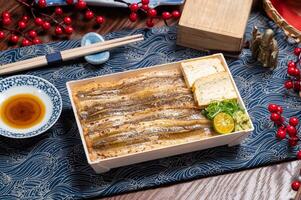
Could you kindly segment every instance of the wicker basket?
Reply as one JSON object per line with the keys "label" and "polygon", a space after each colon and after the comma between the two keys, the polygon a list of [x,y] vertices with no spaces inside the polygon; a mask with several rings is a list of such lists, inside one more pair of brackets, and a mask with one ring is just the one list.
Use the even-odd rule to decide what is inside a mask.
{"label": "wicker basket", "polygon": [[[301,31],[296,28],[287,22],[274,6],[273,4],[273,0],[263,0],[263,6],[267,14],[280,28],[284,30],[285,34],[289,37],[293,38],[295,41],[299,43],[301,40]],[[280,2],[283,3],[285,3],[285,1]]]}

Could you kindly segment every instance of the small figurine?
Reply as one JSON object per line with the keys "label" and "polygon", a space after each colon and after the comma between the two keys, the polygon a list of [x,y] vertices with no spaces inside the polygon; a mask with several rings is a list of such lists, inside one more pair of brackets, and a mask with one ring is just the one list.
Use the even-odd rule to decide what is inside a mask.
{"label": "small figurine", "polygon": [[257,27],[255,26],[252,33],[252,39],[250,42],[250,49],[252,52],[252,56],[260,62],[262,63],[263,67],[268,67],[273,69],[277,67],[278,53],[279,53],[277,41],[274,38],[274,33],[271,29],[267,29],[263,34],[259,32]]}

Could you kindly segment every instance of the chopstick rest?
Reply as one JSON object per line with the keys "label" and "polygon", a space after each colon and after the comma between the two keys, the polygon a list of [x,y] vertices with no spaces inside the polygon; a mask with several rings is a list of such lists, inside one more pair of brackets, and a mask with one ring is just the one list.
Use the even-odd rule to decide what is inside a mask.
{"label": "chopstick rest", "polygon": [[[88,55],[84,57],[87,62],[93,65],[99,65],[106,62],[109,58],[110,57],[110,53],[109,51],[105,51],[96,54]],[[99,34],[95,32],[91,32],[86,34],[85,34],[81,40],[81,46],[86,46],[99,42],[103,42],[105,41],[103,37]]]}

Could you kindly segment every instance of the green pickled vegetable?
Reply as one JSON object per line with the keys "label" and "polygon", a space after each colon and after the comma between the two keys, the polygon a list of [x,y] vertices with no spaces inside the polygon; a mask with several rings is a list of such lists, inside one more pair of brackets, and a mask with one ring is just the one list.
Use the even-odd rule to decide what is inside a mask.
{"label": "green pickled vegetable", "polygon": [[220,112],[226,113],[232,116],[233,118],[233,114],[238,111],[243,111],[243,110],[237,102],[238,101],[234,99],[232,100],[226,100],[218,102],[213,102],[209,104],[207,108],[204,109],[202,113],[209,119],[212,120],[217,114],[222,113]]}

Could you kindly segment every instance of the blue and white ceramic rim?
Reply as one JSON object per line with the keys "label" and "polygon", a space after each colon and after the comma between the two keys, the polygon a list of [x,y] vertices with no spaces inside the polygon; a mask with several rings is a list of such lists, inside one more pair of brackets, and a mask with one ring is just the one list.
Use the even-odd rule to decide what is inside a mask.
{"label": "blue and white ceramic rim", "polygon": [[28,138],[36,136],[42,134],[50,128],[56,123],[60,116],[62,111],[62,99],[60,94],[56,87],[48,81],[39,77],[28,75],[16,75],[0,80],[0,104],[6,99],[11,96],[18,94],[32,94],[38,96],[44,103],[46,107],[46,111],[45,116],[41,123],[31,128],[27,129],[15,129],[6,125],[0,120],[0,135],[11,138]]}

